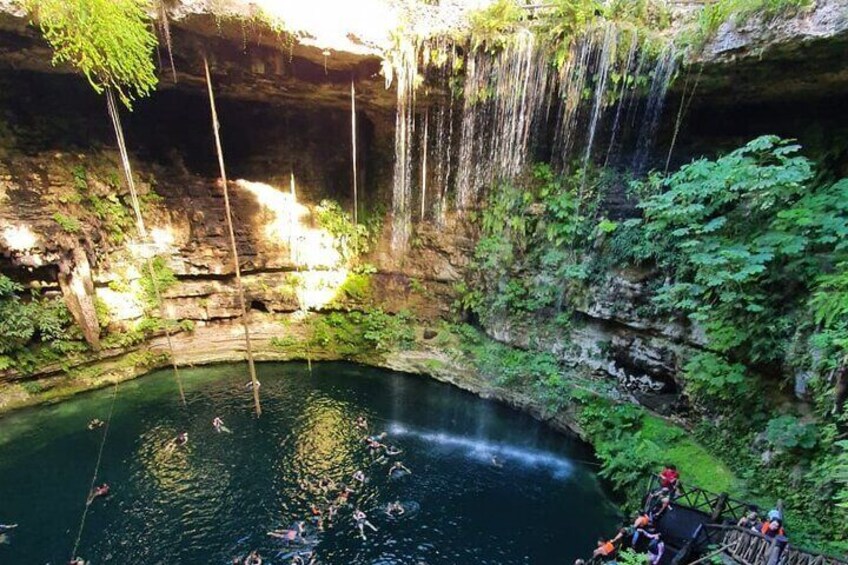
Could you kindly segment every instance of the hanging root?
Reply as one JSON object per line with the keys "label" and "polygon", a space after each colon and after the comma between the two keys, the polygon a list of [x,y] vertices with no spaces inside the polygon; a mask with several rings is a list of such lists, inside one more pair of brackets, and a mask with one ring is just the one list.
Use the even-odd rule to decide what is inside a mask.
{"label": "hanging root", "polygon": [[158,4],[159,12],[159,21],[163,36],[164,36],[169,58],[174,84],[178,83],[177,78],[173,54],[172,41],[169,22],[165,0],[160,0]]}
{"label": "hanging root", "polygon": [[[130,193],[131,201],[136,220],[136,226],[139,237],[143,243],[147,241],[147,232],[141,212],[140,204],[127,151],[119,114],[112,89],[106,89],[107,107],[116,136],[123,170]],[[184,390],[177,365],[171,337],[171,330],[165,323],[164,328],[170,355],[173,370],[178,387],[182,404],[186,405]],[[162,300],[158,280],[154,271],[152,260],[148,257],[147,262],[148,271],[153,285],[157,306],[161,315],[164,319],[162,304]]]}

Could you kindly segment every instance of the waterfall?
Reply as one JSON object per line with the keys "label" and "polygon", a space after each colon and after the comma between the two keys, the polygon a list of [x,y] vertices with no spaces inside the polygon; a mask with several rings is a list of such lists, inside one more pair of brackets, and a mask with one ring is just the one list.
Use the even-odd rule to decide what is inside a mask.
{"label": "waterfall", "polygon": [[527,163],[534,130],[539,127],[545,112],[549,65],[544,50],[537,48],[535,36],[526,29],[508,46],[495,56],[482,52],[471,53],[468,57],[460,138],[460,146],[456,185],[456,208],[460,211],[473,207],[478,203],[481,191],[499,180],[515,177]]}
{"label": "waterfall", "polygon": [[[648,165],[662,115],[667,91],[677,69],[677,51],[669,43],[660,52],[647,48],[650,38],[611,22],[602,22],[572,39],[558,68],[552,64],[550,45],[542,43],[528,27],[518,32],[497,52],[469,48],[460,56],[449,40],[417,46],[408,41],[393,53],[392,74],[397,80],[397,101],[393,198],[393,250],[405,249],[411,230],[413,199],[421,207],[415,221],[426,221],[429,215],[440,226],[445,226],[450,204],[459,216],[479,206],[487,191],[500,182],[516,178],[533,160],[549,160],[556,169],[565,170],[575,158],[585,171],[594,160],[615,167],[624,165],[618,155],[627,155],[628,164],[641,174]],[[426,82],[426,111],[416,118],[416,87]],[[422,51],[426,68],[420,77],[416,65]],[[432,52],[441,55],[436,62],[430,62]]]}
{"label": "waterfall", "polygon": [[444,227],[446,222],[447,204],[447,198],[451,180],[454,130],[454,97],[451,96],[448,103],[440,106],[437,113],[437,127],[435,156],[436,160],[435,173],[435,182],[439,196],[436,205],[436,219],[438,225]]}
{"label": "waterfall", "polygon": [[595,85],[595,90],[586,146],[583,161],[584,181],[585,179],[585,172],[588,166],[596,134],[599,119],[604,105],[604,101],[610,69],[615,61],[615,54],[617,43],[617,30],[613,24],[607,23],[604,27],[604,37],[597,65]]}
{"label": "waterfall", "polygon": [[418,46],[411,41],[402,41],[399,46],[399,52],[392,68],[396,77],[397,99],[395,141],[395,155],[392,210],[392,230],[391,245],[395,252],[406,251],[411,229],[412,171],[412,158],[411,141],[414,130],[415,106],[415,92],[418,75]]}
{"label": "waterfall", "polygon": [[[629,78],[636,75],[633,68],[636,57],[635,57],[639,43],[639,35],[634,31],[631,35],[631,40],[626,61],[623,67],[620,81],[621,83],[617,98],[617,105],[614,120],[611,129],[609,143],[604,163],[605,167],[609,162],[611,156],[615,151],[618,132],[621,122],[622,112],[626,105],[628,92],[627,87]],[[631,94],[634,89],[630,89]]]}
{"label": "waterfall", "polygon": [[647,99],[643,120],[639,132],[637,142],[637,149],[633,159],[632,168],[635,173],[640,174],[644,173],[648,165],[648,161],[655,142],[655,138],[659,125],[668,89],[677,68],[677,58],[675,49],[673,44],[669,44],[663,50],[653,71],[650,89]]}

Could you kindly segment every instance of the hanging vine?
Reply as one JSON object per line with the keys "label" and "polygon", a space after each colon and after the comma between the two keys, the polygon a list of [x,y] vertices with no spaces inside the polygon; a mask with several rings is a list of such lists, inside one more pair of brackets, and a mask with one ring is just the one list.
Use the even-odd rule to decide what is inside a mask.
{"label": "hanging vine", "polygon": [[148,14],[144,11],[148,4],[145,0],[22,0],[23,5],[54,51],[53,60],[54,65],[68,64],[83,74],[98,95],[108,88],[114,89],[122,103],[130,109],[135,99],[149,95],[158,83],[152,56],[157,44],[156,36],[150,30]]}

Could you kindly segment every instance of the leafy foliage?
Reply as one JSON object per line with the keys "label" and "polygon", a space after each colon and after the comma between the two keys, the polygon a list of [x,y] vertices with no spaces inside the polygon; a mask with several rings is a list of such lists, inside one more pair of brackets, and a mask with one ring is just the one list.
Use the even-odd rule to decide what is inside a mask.
{"label": "leafy foliage", "polygon": [[173,271],[162,257],[156,257],[151,260],[152,271],[148,268],[143,269],[139,282],[142,292],[141,298],[148,310],[158,306],[156,293],[157,287],[159,292],[163,293],[178,281]]}
{"label": "leafy foliage", "polygon": [[24,0],[24,5],[38,24],[45,38],[54,49],[53,64],[67,63],[83,73],[95,91],[101,94],[105,88],[113,88],[127,107],[137,98],[146,96],[156,87],[157,79],[152,57],[157,41],[151,30],[145,10],[150,3],[146,0]]}
{"label": "leafy foliage", "polygon": [[522,189],[505,183],[492,191],[480,222],[481,236],[476,247],[470,282],[460,289],[460,305],[476,311],[484,320],[494,315],[524,315],[566,306],[563,300],[570,291],[578,290],[589,277],[588,265],[584,262],[587,246],[598,230],[615,231],[610,222],[598,217],[598,203],[606,185],[610,180],[596,171],[576,170],[572,175],[556,176],[548,165],[537,165]]}
{"label": "leafy foliage", "polygon": [[406,349],[415,339],[411,313],[401,312],[396,315],[389,314],[379,309],[362,312],[354,311],[346,313],[334,312],[320,318],[314,323],[309,345],[335,351],[343,357],[350,357],[371,352],[384,353],[397,348]]}
{"label": "leafy foliage", "polygon": [[61,298],[47,298],[34,294],[28,302],[21,298],[23,287],[5,276],[0,274],[0,370],[13,368],[25,373],[30,372],[42,364],[61,361],[70,355],[86,349],[85,344],[80,342],[80,332],[72,323],[71,315]]}
{"label": "leafy foliage", "polygon": [[664,247],[653,251],[653,258],[664,271],[672,273],[672,279],[661,287],[655,302],[665,310],[686,312],[691,320],[705,324],[712,349],[729,354],[744,352],[752,362],[775,362],[786,354],[785,342],[794,328],[790,310],[799,306],[798,297],[808,293],[822,269],[839,263],[848,248],[848,180],[824,187],[809,187],[814,175],[811,162],[799,154],[799,146],[772,136],[764,136],[715,161],[700,159],[667,177],[654,176],[641,190],[653,194],[643,201],[645,239],[665,241]]}
{"label": "leafy foliage", "polygon": [[769,442],[775,447],[788,450],[797,449],[812,449],[817,444],[817,432],[814,424],[800,421],[797,417],[789,415],[783,415],[769,421],[766,430],[766,436]]}
{"label": "leafy foliage", "polygon": [[329,200],[322,200],[315,210],[316,217],[318,225],[324,229],[334,237],[337,249],[345,262],[350,264],[369,251],[381,229],[381,222],[377,213],[371,216],[363,223],[354,223],[349,213],[343,210],[337,201]]}
{"label": "leafy foliage", "polygon": [[78,219],[66,215],[58,212],[52,215],[55,222],[65,231],[72,234],[78,233],[81,229],[81,224]]}

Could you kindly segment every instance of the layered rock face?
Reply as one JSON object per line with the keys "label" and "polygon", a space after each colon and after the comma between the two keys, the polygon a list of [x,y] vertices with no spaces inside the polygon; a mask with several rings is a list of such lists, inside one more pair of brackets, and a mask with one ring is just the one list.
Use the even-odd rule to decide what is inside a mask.
{"label": "layered rock face", "polygon": [[[49,48],[18,14],[0,17],[0,213],[3,274],[47,292],[62,293],[91,345],[98,343],[94,295],[109,307],[114,326],[127,326],[142,316],[146,306],[137,299],[144,257],[155,251],[178,277],[165,293],[164,316],[231,331],[239,314],[208,108],[201,76],[203,55],[209,59],[218,91],[224,150],[230,178],[236,240],[250,308],[261,325],[281,313],[378,308],[394,313],[406,309],[429,321],[450,314],[457,284],[473,256],[475,233],[471,222],[448,214],[444,225],[418,223],[408,251],[400,256],[390,248],[395,92],[386,89],[374,47],[345,52],[297,42],[287,44],[263,22],[221,19],[186,1],[174,10],[171,31],[177,82],[172,80],[167,54],[163,52],[162,89],[123,117],[126,135],[156,248],[133,247],[133,230],[104,101],[90,91],[82,79],[50,64]],[[822,145],[846,130],[844,49],[846,44],[845,4],[826,1],[791,25],[768,31],[733,27],[723,30],[700,61],[683,72],[699,84],[677,141],[673,162],[740,143],[760,133],[798,133],[796,125],[814,115]],[[702,345],[698,329],[644,316],[640,307],[648,301],[647,273],[619,272],[604,287],[592,288],[578,311],[580,322],[570,336],[544,335],[541,344],[571,363],[584,365],[613,378],[645,402],[663,408],[678,390],[675,380],[681,355]],[[338,237],[319,223],[316,208],[325,198],[353,210],[350,96],[351,81],[356,85],[359,210],[383,220],[371,252],[360,261],[374,267],[366,292],[351,287],[349,266],[340,253]],[[531,346],[530,331],[514,323],[496,322],[485,328],[493,337],[523,347]],[[675,133],[675,112],[692,91],[673,91],[658,146],[667,147]],[[838,109],[838,119],[824,123],[820,101]],[[62,225],[62,217],[82,218],[77,230]],[[618,204],[622,215],[635,213],[626,201]],[[786,103],[787,95],[804,96],[804,103]],[[740,100],[756,105],[758,114],[746,111]],[[266,342],[275,333],[263,325]],[[108,206],[124,207],[123,216]],[[783,68],[779,82],[771,74]]]}

